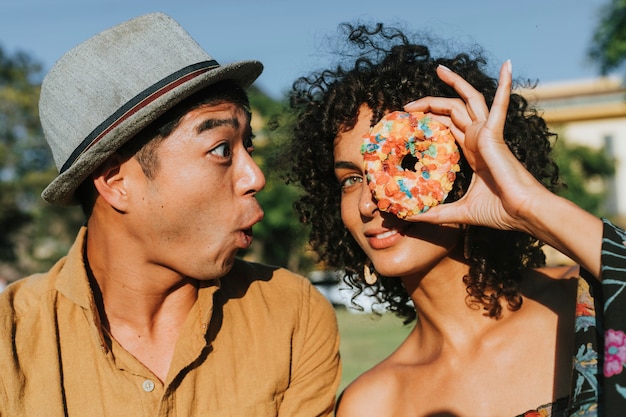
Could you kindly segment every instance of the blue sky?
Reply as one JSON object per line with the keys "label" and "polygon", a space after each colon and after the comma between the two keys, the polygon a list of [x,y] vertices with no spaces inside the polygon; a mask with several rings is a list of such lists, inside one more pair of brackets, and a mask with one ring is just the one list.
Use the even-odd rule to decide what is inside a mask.
{"label": "blue sky", "polygon": [[227,1],[202,0],[0,0],[0,46],[10,53],[20,50],[29,53],[47,69],[67,50],[98,32],[130,18],[153,11],[165,12],[180,22],[212,56],[222,63],[245,59],[259,59],[266,65],[257,85],[275,98],[288,89],[295,78],[327,65],[330,59],[324,52],[324,38],[336,35],[338,23],[359,19],[367,21],[398,22],[415,29],[429,31],[439,37],[457,41],[464,45],[479,44],[488,52],[495,69],[506,59],[512,59],[515,75],[539,80],[541,84],[597,77],[598,69],[585,58],[593,31],[599,19],[599,10],[610,0],[447,0],[443,1],[397,0],[392,2],[340,0],[243,0]]}

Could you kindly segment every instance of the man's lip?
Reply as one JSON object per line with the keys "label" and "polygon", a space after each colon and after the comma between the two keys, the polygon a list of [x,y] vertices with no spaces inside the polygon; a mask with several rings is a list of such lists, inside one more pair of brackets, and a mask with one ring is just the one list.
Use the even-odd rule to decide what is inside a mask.
{"label": "man's lip", "polygon": [[245,224],[242,228],[242,230],[252,229],[253,226],[258,223],[262,221],[265,215],[264,211],[259,208],[256,215],[251,219],[249,223]]}
{"label": "man's lip", "polygon": [[242,229],[240,232],[241,241],[240,242],[240,248],[242,249],[246,249],[250,247],[252,243],[253,239],[253,233],[252,228],[247,228],[249,229]]}
{"label": "man's lip", "polygon": [[239,230],[241,234],[242,238],[242,248],[245,249],[249,247],[252,243],[253,239],[253,226],[259,223],[264,217],[264,211],[259,209],[256,216],[246,224],[242,226]]}

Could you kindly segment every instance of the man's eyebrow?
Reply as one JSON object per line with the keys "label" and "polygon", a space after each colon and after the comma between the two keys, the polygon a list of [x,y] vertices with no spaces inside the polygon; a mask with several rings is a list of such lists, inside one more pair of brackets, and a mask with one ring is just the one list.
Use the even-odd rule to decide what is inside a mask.
{"label": "man's eyebrow", "polygon": [[362,168],[361,167],[351,162],[347,161],[336,161],[334,165],[334,169],[346,169],[359,170]]}
{"label": "man's eyebrow", "polygon": [[235,128],[239,128],[239,121],[237,118],[221,119],[216,119],[210,118],[203,121],[196,129],[197,133],[201,133],[204,131],[212,129],[217,127],[224,126],[230,126]]}

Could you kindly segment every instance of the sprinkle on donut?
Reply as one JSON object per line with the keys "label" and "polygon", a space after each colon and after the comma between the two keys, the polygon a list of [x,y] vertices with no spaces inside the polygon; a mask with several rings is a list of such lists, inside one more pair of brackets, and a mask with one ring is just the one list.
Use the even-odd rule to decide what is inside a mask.
{"label": "sprinkle on donut", "polygon": [[380,210],[392,213],[401,218],[425,212],[430,208],[443,202],[451,189],[459,169],[460,153],[453,136],[447,127],[421,112],[411,112],[395,111],[386,115],[365,135],[361,150],[364,160],[364,167],[368,183]]}

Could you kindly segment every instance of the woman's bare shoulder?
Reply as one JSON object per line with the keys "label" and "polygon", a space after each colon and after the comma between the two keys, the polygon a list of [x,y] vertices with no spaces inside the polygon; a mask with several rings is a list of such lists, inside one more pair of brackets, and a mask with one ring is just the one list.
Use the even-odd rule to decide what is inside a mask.
{"label": "woman's bare shoulder", "polygon": [[522,283],[522,293],[526,300],[527,308],[532,305],[548,307],[549,311],[544,311],[544,313],[554,312],[561,314],[574,315],[573,310],[575,307],[576,293],[580,276],[580,268],[577,265],[573,266],[568,266],[548,267],[530,270],[526,274]]}
{"label": "woman's bare shoulder", "polygon": [[558,266],[539,268],[535,270],[535,272],[550,278],[556,279],[560,279],[579,278],[581,271],[579,265],[565,265],[563,266]]}
{"label": "woman's bare shoulder", "polygon": [[364,373],[347,386],[338,399],[336,410],[336,417],[346,417],[370,415],[383,416],[392,414],[395,402],[394,399],[398,391],[398,382],[390,364],[384,361]]}

